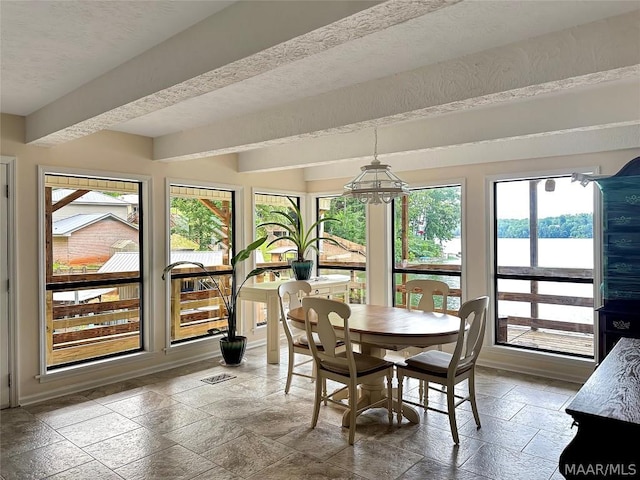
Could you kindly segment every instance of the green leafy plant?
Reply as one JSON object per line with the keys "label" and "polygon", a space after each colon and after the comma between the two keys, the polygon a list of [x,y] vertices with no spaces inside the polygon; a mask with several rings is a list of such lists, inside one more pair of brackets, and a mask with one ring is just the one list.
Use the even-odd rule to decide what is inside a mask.
{"label": "green leafy plant", "polygon": [[[235,340],[237,335],[237,306],[239,294],[241,289],[248,279],[262,274],[272,270],[268,268],[255,268],[247,275],[237,288],[233,288],[227,296],[214,276],[209,272],[202,263],[198,262],[183,261],[179,261],[166,266],[163,271],[162,278],[165,281],[167,273],[171,272],[176,267],[184,265],[192,265],[197,267],[205,273],[206,273],[219,293],[223,301],[228,314],[228,327],[227,336],[230,341]],[[231,258],[232,273],[234,280],[236,277],[236,270],[240,263],[250,258],[252,252],[261,247],[268,238],[265,236],[253,242]],[[212,329],[208,333],[219,333],[220,331],[216,329]]]}
{"label": "green leafy plant", "polygon": [[291,212],[273,211],[272,214],[282,217],[282,221],[270,221],[259,224],[258,227],[273,226],[281,227],[287,231],[286,235],[278,237],[271,241],[266,246],[268,247],[278,242],[289,240],[294,244],[297,251],[297,261],[301,262],[305,261],[306,255],[309,250],[314,250],[318,253],[317,242],[320,240],[324,240],[339,246],[339,243],[333,239],[325,236],[316,236],[317,227],[323,223],[328,222],[337,221],[337,219],[330,217],[325,217],[318,220],[312,224],[309,228],[305,228],[305,226],[301,212],[296,202],[289,197],[287,198],[291,205]]}

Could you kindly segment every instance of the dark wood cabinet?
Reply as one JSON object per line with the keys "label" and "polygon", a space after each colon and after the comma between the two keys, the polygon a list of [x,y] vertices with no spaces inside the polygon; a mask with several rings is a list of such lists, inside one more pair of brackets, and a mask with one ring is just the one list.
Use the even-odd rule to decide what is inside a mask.
{"label": "dark wood cabinet", "polygon": [[615,345],[566,408],[566,412],[573,417],[578,429],[574,438],[560,455],[559,464],[559,471],[567,480],[606,479],[623,479],[640,478],[640,448],[636,440],[640,438],[640,340],[622,337]]}
{"label": "dark wood cabinet", "polygon": [[608,353],[618,341],[621,338],[625,337],[636,338],[640,338],[640,310],[617,310],[605,307],[598,308],[599,320],[599,349],[598,360],[602,361]]}
{"label": "dark wood cabinet", "polygon": [[599,317],[599,337],[598,362],[601,362],[619,339],[625,337],[640,338],[640,156],[626,164],[616,175],[597,179],[596,182],[602,192],[603,208],[602,267],[603,279],[602,287],[603,305],[597,309]]}

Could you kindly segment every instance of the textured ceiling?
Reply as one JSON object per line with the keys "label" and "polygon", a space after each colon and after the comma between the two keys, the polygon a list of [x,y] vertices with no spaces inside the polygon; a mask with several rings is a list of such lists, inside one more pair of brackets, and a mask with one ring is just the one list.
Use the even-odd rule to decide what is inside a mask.
{"label": "textured ceiling", "polygon": [[[602,148],[629,148],[634,142],[614,128],[633,128],[640,123],[640,104],[634,106],[636,88],[640,90],[640,4],[632,1],[496,1],[442,0],[229,2],[213,1],[1,1],[0,6],[1,112],[27,116],[27,140],[35,145],[51,146],[106,129],[154,137],[156,159],[172,160],[239,152],[242,171],[308,166],[309,179],[322,178],[317,166],[323,163],[312,154],[300,157],[299,152],[313,151],[314,139],[328,137],[321,150],[330,161],[363,158],[370,150],[369,130],[376,125],[395,147],[381,153],[392,157],[437,149],[435,143],[415,143],[403,132],[420,130],[420,122],[489,106],[499,125],[507,103],[538,101],[549,95],[596,97],[618,84],[629,90],[631,105],[593,119],[587,127],[577,117],[561,124],[563,133],[595,131]],[[559,126],[546,132],[531,124],[515,135],[506,128],[473,142],[517,141],[557,133]],[[448,146],[469,145],[462,136],[450,139]]]}
{"label": "textured ceiling", "polygon": [[0,5],[0,48],[2,89],[0,104],[4,113],[27,115],[86,83],[233,3],[229,1],[97,1],[1,0]]}

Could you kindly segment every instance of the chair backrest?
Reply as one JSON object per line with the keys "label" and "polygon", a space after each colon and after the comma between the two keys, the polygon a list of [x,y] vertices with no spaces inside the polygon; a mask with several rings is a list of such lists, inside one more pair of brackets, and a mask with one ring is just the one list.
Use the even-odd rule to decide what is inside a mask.
{"label": "chair backrest", "polygon": [[[458,315],[461,320],[459,333],[452,360],[449,366],[449,375],[452,375],[456,368],[460,369],[475,363],[482,347],[484,338],[489,300],[489,296],[481,296],[463,303],[459,310]],[[465,328],[468,323],[470,328]]]}
{"label": "chair backrest", "polygon": [[[278,288],[279,301],[281,318],[285,332],[285,334],[291,343],[293,340],[293,335],[286,315],[287,311],[301,306],[301,297],[308,295],[311,291],[311,286],[307,281],[301,280],[296,280],[283,283]],[[284,305],[288,305],[287,309]]]}
{"label": "chair backrest", "polygon": [[[328,370],[342,372],[354,376],[356,375],[356,367],[349,332],[349,318],[351,314],[351,310],[348,304],[342,302],[321,297],[304,297],[301,302],[305,313],[305,324],[307,336],[312,354],[318,366],[323,367]],[[337,355],[336,342],[342,337],[344,341],[346,356]],[[323,348],[317,347],[313,332],[317,334]],[[344,329],[341,336],[337,335],[334,324]],[[316,324],[312,325],[310,318],[316,319]]]}
{"label": "chair backrest", "polygon": [[441,281],[426,279],[414,279],[406,282],[405,286],[407,294],[407,309],[412,310],[411,302],[413,295],[421,295],[416,309],[426,312],[432,312],[435,310],[434,299],[434,295],[442,294],[442,300],[443,312],[446,314],[449,291],[449,286],[445,283]]}

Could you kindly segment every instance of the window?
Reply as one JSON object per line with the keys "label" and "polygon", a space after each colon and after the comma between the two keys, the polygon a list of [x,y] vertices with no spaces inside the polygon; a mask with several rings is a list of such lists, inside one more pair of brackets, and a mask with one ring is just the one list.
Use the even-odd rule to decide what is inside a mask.
{"label": "window", "polygon": [[585,187],[571,181],[570,176],[552,176],[548,177],[499,181],[494,183],[495,224],[493,233],[495,246],[494,265],[495,278],[496,344],[536,350],[593,358],[593,321],[594,317],[593,280],[594,245],[593,240],[593,185]]}
{"label": "window", "polygon": [[257,278],[256,281],[273,281],[277,279],[274,272],[278,272],[280,279],[293,279],[289,261],[296,258],[296,251],[293,244],[284,239],[272,245],[268,244],[278,238],[288,235],[288,230],[271,225],[264,227],[258,227],[261,223],[270,222],[283,222],[283,217],[272,212],[276,211],[291,212],[291,206],[289,199],[294,200],[300,207],[300,198],[292,195],[258,193],[254,195],[255,227],[255,239],[268,236],[268,239],[257,254],[257,267],[269,267],[273,272],[268,274],[265,278]]}
{"label": "window", "polygon": [[[209,273],[214,276],[224,291],[230,291],[233,287],[232,269],[230,262],[234,245],[233,241],[234,223],[234,192],[229,190],[171,184],[169,188],[170,194],[169,224],[170,228],[170,263],[181,261],[197,262],[203,264]],[[170,337],[173,344],[209,335],[209,331],[224,333],[227,328],[227,312],[220,294],[207,274],[197,267],[192,267],[187,264],[173,269],[171,273],[171,282]]]}
{"label": "window", "polygon": [[[45,286],[45,369],[49,370],[103,358],[142,350],[144,292],[142,278],[144,257],[143,244],[143,208],[138,199],[142,199],[142,182],[128,179],[116,179],[46,173],[44,177],[44,230]],[[139,210],[134,222],[129,220],[130,203],[127,198],[135,197]]]}
{"label": "window", "polygon": [[[452,185],[415,189],[407,196],[393,201],[393,280],[394,306],[406,306],[406,295],[403,285],[410,279],[423,278],[443,281],[449,285],[450,291],[446,311],[454,313],[460,308],[461,287],[462,245],[461,230],[461,185]],[[436,310],[444,310],[444,305],[436,305]]]}
{"label": "window", "polygon": [[[273,221],[280,221],[284,219],[279,215],[274,215],[273,211],[289,212],[291,206],[288,199],[294,200],[300,207],[300,198],[292,195],[261,193],[254,193],[254,217],[255,239],[265,236],[269,238],[257,253],[256,267],[271,268],[270,272],[260,277],[255,277],[255,282],[263,282],[294,279],[290,266],[290,261],[296,257],[296,252],[291,243],[285,240],[269,245],[271,241],[289,234],[284,228],[280,228],[274,226],[258,227],[261,223]],[[256,327],[266,326],[267,320],[267,305],[254,301],[252,305]]]}
{"label": "window", "polygon": [[316,203],[316,214],[318,219],[328,217],[338,219],[334,222],[323,222],[318,227],[325,230],[318,233],[322,236],[326,236],[335,240],[338,245],[325,241],[320,242],[318,259],[319,275],[341,274],[350,276],[349,303],[366,303],[366,206],[355,199],[338,196],[318,197]]}

